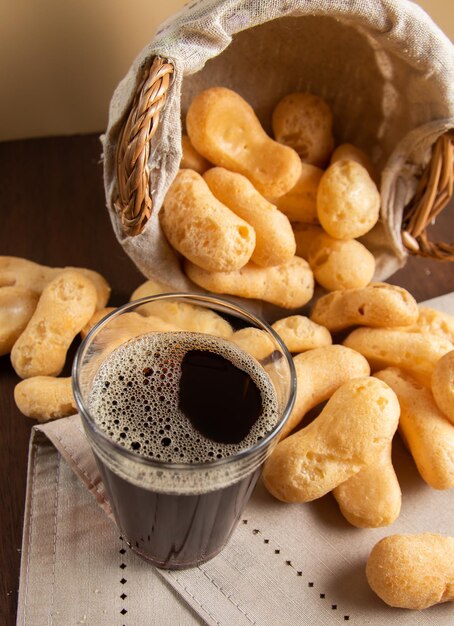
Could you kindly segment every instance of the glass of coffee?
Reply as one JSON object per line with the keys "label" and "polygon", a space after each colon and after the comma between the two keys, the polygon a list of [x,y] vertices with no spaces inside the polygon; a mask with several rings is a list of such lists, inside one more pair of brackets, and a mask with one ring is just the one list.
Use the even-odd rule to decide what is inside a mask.
{"label": "glass of coffee", "polygon": [[238,522],[260,474],[261,466],[274,447],[294,402],[296,381],[292,359],[280,338],[267,324],[240,307],[220,298],[183,293],[160,295],[141,299],[119,308],[96,325],[80,346],[73,367],[73,388],[86,433],[96,458],[115,518],[122,535],[134,552],[158,567],[172,569],[191,568],[214,557],[225,545]]}

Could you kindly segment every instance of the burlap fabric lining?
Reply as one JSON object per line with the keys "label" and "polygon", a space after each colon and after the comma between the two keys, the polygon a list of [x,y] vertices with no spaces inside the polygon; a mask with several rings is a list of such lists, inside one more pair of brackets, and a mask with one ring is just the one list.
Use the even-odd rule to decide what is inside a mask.
{"label": "burlap fabric lining", "polygon": [[[188,106],[195,94],[209,86],[222,85],[237,90],[254,108],[268,133],[272,109],[281,97],[293,91],[308,90],[320,95],[328,101],[334,112],[336,142],[353,142],[369,153],[381,174],[382,209],[380,222],[363,240],[377,258],[376,280],[385,279],[405,263],[406,251],[402,245],[400,231],[403,208],[414,194],[419,176],[430,155],[430,148],[439,136],[454,126],[454,53],[452,44],[421,8],[406,0],[201,0],[187,4],[183,11],[163,24],[151,42],[137,57],[112,97],[107,133],[103,136],[105,192],[114,230],[122,246],[145,276],[158,279],[176,290],[199,290],[182,273],[178,256],[167,242],[160,229],[158,215],[165,194],[177,171],[181,157],[181,135]],[[170,60],[175,69],[167,100],[151,145],[149,160],[153,213],[142,233],[135,237],[125,236],[114,208],[116,192],[115,157],[119,131],[145,67],[149,66],[155,56]]]}

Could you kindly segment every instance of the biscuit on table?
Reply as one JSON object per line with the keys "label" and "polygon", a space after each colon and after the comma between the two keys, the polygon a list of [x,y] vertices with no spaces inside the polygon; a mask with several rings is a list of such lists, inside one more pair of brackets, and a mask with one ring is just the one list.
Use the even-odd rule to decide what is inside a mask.
{"label": "biscuit on table", "polygon": [[307,317],[302,315],[292,315],[281,319],[272,324],[272,328],[277,332],[285,344],[290,353],[299,353],[316,348],[332,344],[332,339],[328,330],[324,327],[314,322]]}
{"label": "biscuit on table", "polygon": [[309,502],[324,495],[357,473],[376,459],[381,450],[387,447],[397,427],[400,409],[397,397],[388,385],[371,377],[359,377],[346,382],[336,390],[317,418],[306,427],[278,443],[271,455],[265,463],[262,476],[265,485],[272,495],[285,502]]}
{"label": "biscuit on table", "polygon": [[[392,535],[381,540],[373,548],[367,561],[366,576],[371,589],[389,606],[417,610],[422,610],[439,603],[454,601],[454,538],[426,532],[427,533]],[[425,620],[421,617],[421,624]]]}
{"label": "biscuit on table", "polygon": [[399,432],[410,451],[420,474],[424,481],[435,489],[443,490],[454,487],[454,425],[441,412],[436,405],[429,388],[415,380],[411,375],[397,368],[387,368],[374,375],[389,385],[397,395],[401,409]]}
{"label": "biscuit on table", "polygon": [[419,314],[417,303],[411,294],[401,287],[385,283],[372,283],[363,288],[340,290],[332,292],[320,298],[313,307],[310,316],[312,320],[326,327],[332,332],[337,332],[351,326],[357,325],[381,328],[414,324]]}

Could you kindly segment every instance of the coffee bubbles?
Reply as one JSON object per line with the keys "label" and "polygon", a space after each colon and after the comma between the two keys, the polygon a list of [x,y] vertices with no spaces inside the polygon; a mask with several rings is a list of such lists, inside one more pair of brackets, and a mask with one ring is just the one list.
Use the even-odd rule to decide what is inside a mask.
{"label": "coffee bubbles", "polygon": [[141,456],[172,463],[200,463],[226,458],[253,446],[275,428],[278,411],[275,390],[267,375],[256,360],[234,344],[227,340],[200,333],[181,332],[163,333],[156,332],[133,339],[113,351],[100,367],[94,379],[89,398],[90,411],[97,425],[116,443]]}

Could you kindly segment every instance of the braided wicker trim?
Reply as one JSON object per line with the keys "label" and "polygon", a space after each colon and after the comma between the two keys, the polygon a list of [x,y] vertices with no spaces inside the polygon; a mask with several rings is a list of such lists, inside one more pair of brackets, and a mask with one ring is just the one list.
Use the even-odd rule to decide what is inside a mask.
{"label": "braided wicker trim", "polygon": [[174,67],[156,56],[151,67],[146,69],[144,77],[136,93],[128,116],[122,128],[117,147],[116,161],[118,196],[114,205],[123,225],[126,234],[132,236],[140,234],[151,215],[152,209],[152,199],[149,188],[150,171],[148,165],[148,161],[150,149],[150,141],[157,129],[160,113],[165,103],[168,90]]}
{"label": "braided wicker trim", "polygon": [[405,247],[413,254],[445,261],[454,261],[454,243],[436,243],[429,241],[426,230],[449,202],[453,194],[454,182],[454,131],[449,131],[438,139],[434,146],[432,157],[419,182],[415,196],[404,212],[402,236],[402,241]]}

